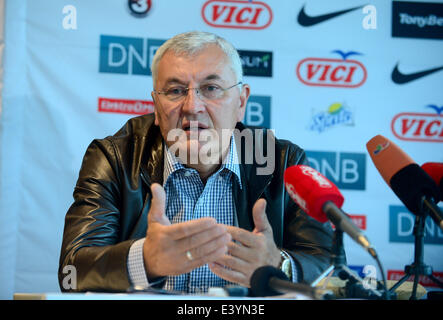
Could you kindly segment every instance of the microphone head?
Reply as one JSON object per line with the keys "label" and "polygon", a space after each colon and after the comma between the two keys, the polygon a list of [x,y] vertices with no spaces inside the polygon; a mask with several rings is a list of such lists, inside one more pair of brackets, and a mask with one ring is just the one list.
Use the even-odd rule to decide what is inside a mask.
{"label": "microphone head", "polygon": [[377,135],[367,142],[366,146],[369,154],[375,166],[387,184],[391,187],[390,181],[393,175],[395,174],[403,168],[409,165],[414,163],[414,161],[394,143],[381,135]]}
{"label": "microphone head", "polygon": [[271,296],[280,295],[281,293],[273,289],[269,286],[269,282],[272,277],[275,277],[282,280],[289,281],[286,275],[279,269],[272,266],[264,266],[256,269],[252,275],[250,280],[251,292],[253,296],[258,297]]}
{"label": "microphone head", "polygon": [[424,196],[433,198],[434,201],[438,202],[439,196],[439,189],[433,180],[421,167],[414,163],[403,168],[392,177],[390,181],[392,190],[411,212],[417,215],[422,214],[422,197]]}
{"label": "microphone head", "polygon": [[394,143],[380,134],[369,140],[366,146],[369,153],[374,164],[387,184],[388,184],[397,196],[413,214],[420,215],[422,212],[422,196],[431,197],[435,200],[439,198],[438,189],[431,177],[422,169],[403,151]]}
{"label": "microphone head", "polygon": [[440,190],[439,200],[443,202],[443,163],[433,162],[427,162],[429,163],[424,163],[421,167],[434,181],[436,183]]}
{"label": "microphone head", "polygon": [[284,174],[285,187],[290,196],[307,214],[321,223],[325,223],[328,219],[326,215],[323,211],[323,205],[328,201],[332,201],[339,209],[343,204],[344,198],[337,187],[319,172],[309,166],[303,165],[297,165],[287,168]]}

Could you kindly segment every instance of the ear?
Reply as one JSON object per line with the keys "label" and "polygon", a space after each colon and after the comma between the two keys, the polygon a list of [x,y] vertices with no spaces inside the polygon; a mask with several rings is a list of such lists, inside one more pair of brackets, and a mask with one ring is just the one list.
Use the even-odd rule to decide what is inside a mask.
{"label": "ear", "polygon": [[250,88],[248,84],[244,84],[240,93],[240,105],[237,111],[237,122],[241,122],[243,119],[245,114],[247,102],[249,98],[250,94]]}
{"label": "ear", "polygon": [[158,114],[157,109],[157,105],[156,101],[154,97],[154,91],[152,91],[151,94],[152,100],[154,104],[154,108],[155,120],[155,125],[159,126]]}

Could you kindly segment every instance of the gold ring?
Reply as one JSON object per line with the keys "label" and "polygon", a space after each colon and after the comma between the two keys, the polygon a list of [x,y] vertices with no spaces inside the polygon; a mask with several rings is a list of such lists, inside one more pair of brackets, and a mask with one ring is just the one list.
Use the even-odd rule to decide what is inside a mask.
{"label": "gold ring", "polygon": [[186,252],[186,256],[190,262],[191,261],[193,260],[193,257],[190,251],[189,250]]}

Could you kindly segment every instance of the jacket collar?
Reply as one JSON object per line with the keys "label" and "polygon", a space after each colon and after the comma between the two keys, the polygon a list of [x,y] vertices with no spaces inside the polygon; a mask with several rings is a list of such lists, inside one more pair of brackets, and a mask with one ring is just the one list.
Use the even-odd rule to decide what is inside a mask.
{"label": "jacket collar", "polygon": [[[255,202],[261,197],[267,196],[263,192],[271,182],[273,175],[258,175],[257,170],[259,166],[255,160],[251,163],[247,159],[245,152],[249,148],[246,148],[244,138],[243,140],[236,134],[246,129],[251,129],[241,123],[237,123],[236,130],[234,136],[236,143],[242,187],[241,191],[238,184],[233,184],[233,192],[238,218],[239,226],[247,230],[253,230],[254,226],[252,215],[252,208]],[[141,136],[135,136],[144,147],[143,151],[141,170],[141,174],[144,181],[149,187],[153,183],[163,184],[164,155],[163,140],[159,127],[154,124],[154,115],[145,115],[147,121],[146,126],[144,126],[146,134]],[[253,143],[256,148],[263,148],[260,151],[266,150],[266,131],[264,129],[263,142],[255,143],[255,135],[253,135]]]}

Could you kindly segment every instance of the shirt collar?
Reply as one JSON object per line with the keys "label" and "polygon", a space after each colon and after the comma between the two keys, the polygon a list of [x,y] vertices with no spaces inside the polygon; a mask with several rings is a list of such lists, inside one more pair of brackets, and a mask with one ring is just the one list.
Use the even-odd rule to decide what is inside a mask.
{"label": "shirt collar", "polygon": [[[220,172],[225,169],[233,172],[239,185],[240,189],[242,188],[240,169],[237,150],[235,140],[233,134],[231,137],[229,150],[226,156],[222,162],[222,165],[216,173]],[[170,152],[169,148],[168,148],[164,142],[164,157],[163,186],[165,186],[168,178],[173,173],[179,170],[194,170],[190,168],[186,168],[176,156]]]}

